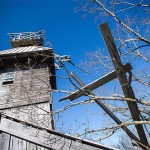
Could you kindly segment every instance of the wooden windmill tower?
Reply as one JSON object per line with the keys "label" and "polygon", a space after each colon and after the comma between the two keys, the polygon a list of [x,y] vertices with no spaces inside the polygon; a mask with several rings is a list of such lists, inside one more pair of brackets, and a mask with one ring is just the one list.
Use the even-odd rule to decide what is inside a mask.
{"label": "wooden windmill tower", "polygon": [[[52,48],[48,48],[44,47],[43,36],[44,30],[39,32],[15,33],[9,34],[12,47],[12,49],[6,50],[0,52],[0,82],[1,80],[0,89],[0,111],[15,118],[35,124],[44,127],[54,130],[54,125],[53,118],[50,112],[52,112],[52,98],[51,94],[47,90],[52,88],[56,89],[56,84],[55,77],[50,76],[50,74],[55,74],[53,52]],[[12,140],[13,142],[13,137]]]}
{"label": "wooden windmill tower", "polygon": [[0,118],[1,119],[0,126],[0,150],[55,150],[59,149],[63,150],[84,149],[100,150],[98,149],[109,150],[115,150],[112,148],[91,142],[68,135],[60,133],[55,131],[54,119],[52,114],[53,110],[52,101],[51,89],[55,89],[56,85],[54,59],[53,49],[51,48],[44,47],[43,36],[43,31],[38,32],[15,33],[9,34],[12,47],[12,49],[6,50],[0,52]]}

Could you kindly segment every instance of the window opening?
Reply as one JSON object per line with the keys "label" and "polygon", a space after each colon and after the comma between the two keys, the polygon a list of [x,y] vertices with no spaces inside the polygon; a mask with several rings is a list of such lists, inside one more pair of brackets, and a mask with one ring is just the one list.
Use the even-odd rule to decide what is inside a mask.
{"label": "window opening", "polygon": [[10,72],[8,73],[4,73],[3,76],[2,81],[2,85],[13,84],[13,83],[15,79],[15,73],[14,72]]}

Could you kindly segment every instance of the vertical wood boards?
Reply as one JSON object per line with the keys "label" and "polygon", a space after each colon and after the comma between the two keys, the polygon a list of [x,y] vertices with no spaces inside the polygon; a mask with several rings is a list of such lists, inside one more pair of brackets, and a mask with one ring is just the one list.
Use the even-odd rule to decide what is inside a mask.
{"label": "vertical wood boards", "polygon": [[[50,113],[50,109],[51,93],[47,90],[51,88],[51,86],[49,80],[49,70],[48,65],[44,65],[44,67],[35,69],[23,70],[17,70],[14,68],[6,68],[4,73],[7,72],[15,72],[15,79],[13,83],[14,84],[2,85],[2,73],[0,76],[0,82],[1,80],[0,89],[0,111],[18,119],[22,120],[44,127],[51,129],[52,129],[51,120],[52,120],[52,116]],[[27,141],[14,136],[10,134],[3,133],[1,134],[0,135],[0,150],[38,150],[42,149],[41,147],[35,144],[28,142]],[[10,127],[16,128],[16,134],[19,130],[24,130],[24,126],[14,126],[8,122],[7,125],[7,129],[12,128]],[[32,134],[34,131],[29,129],[29,130],[26,131]],[[37,132],[36,128],[35,131]],[[46,148],[43,149],[47,150]]]}
{"label": "vertical wood boards", "polygon": [[[131,86],[130,86],[125,73],[124,68],[122,64],[121,60],[116,47],[110,30],[107,23],[105,23],[99,26],[101,32],[106,45],[110,55],[116,71],[117,76],[119,80],[124,94],[126,98],[131,98],[135,99],[135,95],[134,94]],[[132,102],[127,102],[129,108],[132,116],[133,120],[138,121],[140,121],[139,111],[136,103]],[[140,139],[142,143],[143,144],[147,146],[148,144],[148,142],[142,125],[136,125],[136,128]]]}
{"label": "vertical wood boards", "polygon": [[0,150],[7,150],[9,146],[11,136],[7,134],[3,133],[1,133],[0,136]]}
{"label": "vertical wood boards", "polygon": [[[27,142],[19,138],[17,138],[11,135],[4,133],[2,133],[2,137],[0,134],[0,150],[49,150],[49,149],[39,146],[35,144],[33,144],[29,142]],[[6,141],[6,137],[8,137],[7,139],[7,143]]]}

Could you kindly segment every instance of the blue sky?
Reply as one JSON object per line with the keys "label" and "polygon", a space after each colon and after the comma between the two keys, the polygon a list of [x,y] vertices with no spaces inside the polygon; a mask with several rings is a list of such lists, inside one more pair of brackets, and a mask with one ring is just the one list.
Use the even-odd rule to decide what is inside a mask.
{"label": "blue sky", "polygon": [[[82,17],[86,12],[81,12],[75,13],[75,8],[80,7],[80,4],[73,0],[0,0],[0,50],[5,50],[11,47],[7,33],[16,32],[23,32],[38,31],[43,28],[46,31],[45,38],[50,40],[56,54],[63,55],[70,55],[74,63],[80,65],[81,61],[86,59],[86,51],[95,51],[99,47],[104,49],[104,42],[99,31],[98,26],[102,21],[101,19],[96,22],[93,15],[87,15],[86,17]],[[66,133],[68,128],[73,129],[78,129],[78,122],[84,121],[82,122],[85,123],[87,118],[90,120],[89,125],[94,129],[104,126],[109,126],[111,119],[105,116],[107,118],[104,118],[98,106],[91,104],[93,105],[86,105],[72,108],[71,110],[67,110],[65,113],[61,114],[65,124],[63,128]],[[74,67],[67,65],[70,71],[74,71],[85,83],[89,83],[89,76]],[[56,93],[54,93],[54,106],[55,110],[64,106],[71,103],[66,101],[59,103],[58,100],[63,96]],[[71,89],[73,88],[64,81],[58,79],[57,81],[58,89]],[[139,70],[140,65],[142,68],[144,64],[142,60],[137,62],[131,62],[135,70]],[[107,144],[109,145],[113,144],[118,141],[115,135],[114,137],[109,140],[104,141],[103,144]],[[110,89],[116,84],[111,82],[109,85],[109,91],[107,86],[102,87],[109,92],[114,91]],[[57,75],[60,75],[64,73],[62,69],[61,71],[57,71]],[[112,27],[112,20],[109,20],[110,29]],[[90,76],[94,80],[94,72],[92,72]],[[138,14],[145,15],[143,11],[140,11]],[[133,15],[137,13],[135,9]],[[98,93],[103,94],[102,90]],[[82,126],[80,131],[79,128],[78,132],[82,131]],[[83,128],[86,128],[86,125],[83,125]],[[76,117],[76,121],[74,120],[74,116]],[[125,14],[122,14],[123,19]],[[94,112],[97,115],[93,115]],[[81,99],[84,100],[84,98]]]}
{"label": "blue sky", "polygon": [[[99,31],[98,26],[99,22],[95,22],[93,15],[88,15],[85,17],[81,17],[85,14],[81,11],[75,14],[75,9],[80,7],[80,3],[78,3],[74,0],[15,0],[0,0],[0,18],[1,22],[0,29],[0,50],[5,50],[11,47],[7,33],[16,32],[23,32],[38,31],[43,28],[46,31],[45,36],[45,41],[49,39],[53,47],[56,54],[62,55],[66,55],[66,54],[71,56],[72,62],[79,65],[85,57],[87,51],[95,51],[98,47],[102,47],[104,44]],[[77,70],[77,75],[83,76],[83,81],[85,74],[81,74],[79,70]],[[68,67],[71,69],[71,66]],[[56,83],[59,85],[59,82]],[[84,80],[88,82],[90,81]]]}
{"label": "blue sky", "polygon": [[[8,37],[6,34],[12,32],[22,32],[37,31],[43,29],[46,31],[45,38],[49,38],[54,48],[56,53],[61,54],[70,54],[74,61],[77,62],[84,56],[86,51],[95,50],[100,44],[100,34],[98,28],[98,21],[96,24],[93,17],[89,15],[86,17],[82,17],[83,14],[81,12],[77,13],[74,12],[75,7],[81,7],[78,3],[72,0],[46,0],[42,1],[38,0],[26,0],[28,1],[22,0],[5,0],[7,1],[0,0],[0,17],[1,21],[0,36],[0,50],[10,48]],[[80,54],[80,59],[79,57]]]}
{"label": "blue sky", "polygon": [[[99,47],[103,47],[104,43],[102,39],[98,28],[99,22],[95,22],[94,16],[90,15],[85,16],[87,17],[81,17],[85,14],[81,11],[75,14],[75,9],[80,7],[80,3],[78,3],[74,0],[16,0],[0,0],[0,17],[1,21],[0,32],[0,50],[5,50],[11,47],[7,33],[16,32],[23,32],[38,31],[43,28],[46,31],[45,36],[45,42],[48,38],[50,40],[56,54],[63,55],[70,55],[72,60],[75,64],[80,65],[81,61],[86,59],[86,52],[91,51],[95,51]],[[85,83],[89,83],[89,80],[84,77],[88,75],[78,69],[69,65],[69,70],[75,72]],[[63,81],[57,81],[58,88],[63,88],[61,86]],[[56,72],[58,75],[62,74],[61,70]]]}
{"label": "blue sky", "polygon": [[[82,59],[85,59],[86,51],[95,51],[99,47],[103,48],[104,43],[101,37],[98,27],[100,23],[99,21],[95,22],[93,15],[88,15],[82,18],[83,12],[75,13],[74,9],[77,7],[80,7],[80,4],[72,0],[28,0],[0,0],[0,18],[1,22],[0,25],[0,50],[4,50],[10,48],[11,48],[7,34],[13,32],[23,32],[38,31],[43,28],[46,32],[45,34],[45,38],[50,40],[56,54],[63,55],[67,54],[71,56],[73,62],[79,65]],[[94,110],[99,110],[98,106],[92,105],[92,107],[86,106],[79,106],[79,108],[73,108],[71,112],[72,115],[77,115],[78,120],[83,120]],[[97,127],[101,124],[105,124],[101,116],[101,121],[95,117],[91,118],[91,122],[89,124],[93,127]],[[85,79],[84,73],[70,66],[69,69],[75,69],[75,73],[85,82],[88,83],[87,74]],[[65,83],[65,81],[58,80],[57,83],[59,89],[63,88],[62,84],[67,86],[68,90],[71,87]],[[55,109],[60,108],[65,105],[70,103],[68,102],[57,103],[56,101]],[[63,116],[68,124],[68,116],[70,121],[74,121],[70,117],[70,112],[66,112],[64,116]],[[54,94],[54,100],[57,101],[61,96]],[[81,111],[83,114],[87,111],[87,114],[81,116]],[[75,124],[69,127],[76,128]],[[58,75],[62,73],[57,71]],[[107,140],[107,144],[110,144],[110,143]]]}

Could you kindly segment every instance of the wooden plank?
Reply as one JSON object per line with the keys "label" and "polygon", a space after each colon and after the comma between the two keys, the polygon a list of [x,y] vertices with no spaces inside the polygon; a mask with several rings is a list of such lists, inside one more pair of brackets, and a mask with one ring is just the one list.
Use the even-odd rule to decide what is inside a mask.
{"label": "wooden plank", "polygon": [[[121,85],[123,92],[126,98],[131,98],[135,99],[135,96],[133,92],[132,88],[129,83],[126,76],[125,71],[123,66],[118,52],[113,39],[111,32],[107,23],[105,23],[99,26],[101,32],[106,45],[110,55],[116,71],[117,76]],[[140,115],[139,117],[140,112],[139,111],[136,103],[132,102],[127,102],[129,108],[133,119],[135,121],[140,121]],[[136,125],[136,128],[141,141],[144,145],[148,146],[148,142],[142,125]]]}
{"label": "wooden plank", "polygon": [[[42,147],[28,142],[27,142],[27,150],[41,150],[41,148]],[[45,149],[43,146],[42,148]]]}
{"label": "wooden plank", "polygon": [[46,102],[49,102],[50,100],[50,96],[44,95],[46,96],[36,97],[36,99],[22,99],[20,100],[16,99],[14,100],[16,101],[12,100],[11,101],[7,103],[8,102],[2,103],[0,105],[0,110],[2,110],[10,108],[15,108],[25,106],[33,105],[34,104],[38,104]]}
{"label": "wooden plank", "polygon": [[[61,101],[67,99],[71,100],[71,101],[76,99],[83,95],[86,95],[91,94],[89,92],[103,85],[116,78],[117,78],[116,72],[114,71],[112,71],[112,72],[98,79],[87,85],[86,85],[80,89],[65,97],[59,100]],[[125,67],[126,69],[127,67],[126,72],[128,68],[128,70],[129,70],[133,69],[132,68],[130,64],[126,64]]]}
{"label": "wooden plank", "polygon": [[7,134],[3,132],[3,133],[0,134],[0,150],[8,150],[9,146],[9,143],[10,135]]}
{"label": "wooden plank", "polygon": [[16,150],[20,147],[18,147],[19,145],[19,139],[15,137],[11,136],[10,141],[10,148],[8,149],[12,150]]}
{"label": "wooden plank", "polygon": [[[51,150],[53,148],[51,148],[45,144],[43,143],[41,143],[40,139],[39,141],[37,137],[31,137],[27,135],[20,132],[16,132],[16,130],[10,129],[3,126],[1,126],[0,129],[2,131],[5,133],[9,134],[17,138],[19,138],[23,140],[27,141],[34,144],[44,147]],[[11,141],[11,149],[14,149],[13,145],[13,139],[14,141],[14,142],[18,142],[14,139],[13,138]]]}
{"label": "wooden plank", "polygon": [[21,139],[18,139],[18,150],[27,150],[27,146],[26,148],[27,142]]}
{"label": "wooden plank", "polygon": [[[46,128],[43,128],[39,126],[23,121],[21,121],[15,118],[1,114],[2,117],[0,125],[0,130],[5,132],[6,133],[13,135],[13,136],[34,144],[44,147],[49,148],[56,149],[60,149],[63,147],[64,150],[73,149],[73,147],[76,147],[76,149],[84,150],[85,149],[99,150],[100,149],[111,150],[115,150],[115,148],[108,147],[100,144],[95,143],[85,140],[68,135],[57,132]],[[76,146],[79,141],[79,146]],[[37,143],[38,141],[38,145]],[[4,117],[6,118],[3,118]],[[9,120],[10,119],[12,120]],[[81,143],[83,144],[80,144]]]}

